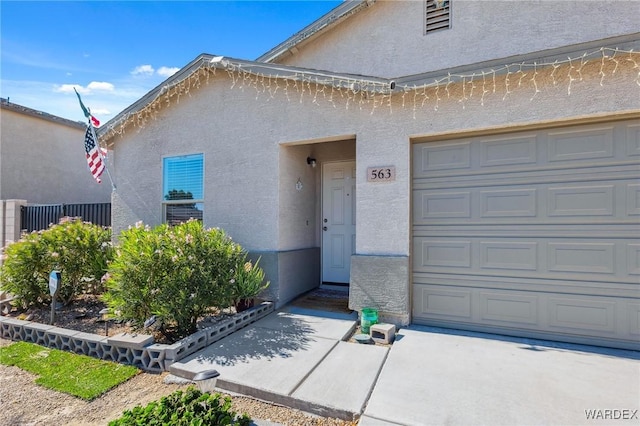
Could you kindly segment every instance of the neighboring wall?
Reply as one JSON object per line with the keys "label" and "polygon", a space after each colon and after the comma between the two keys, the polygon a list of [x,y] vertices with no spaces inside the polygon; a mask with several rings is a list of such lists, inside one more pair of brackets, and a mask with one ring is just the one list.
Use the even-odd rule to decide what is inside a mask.
{"label": "neighboring wall", "polygon": [[84,148],[84,136],[86,125],[7,102],[3,99],[0,105],[0,199],[21,199],[33,203],[47,204],[58,203],[87,203],[110,202],[111,188],[108,178],[104,175],[103,184],[97,184],[88,171]]}
{"label": "neighboring wall", "polygon": [[394,78],[550,49],[622,35],[639,32],[640,1],[586,1],[582,0],[542,1],[451,0],[451,29],[424,34],[425,0],[378,0],[372,5],[306,44],[298,46],[299,52],[279,59],[282,64],[339,72]]}

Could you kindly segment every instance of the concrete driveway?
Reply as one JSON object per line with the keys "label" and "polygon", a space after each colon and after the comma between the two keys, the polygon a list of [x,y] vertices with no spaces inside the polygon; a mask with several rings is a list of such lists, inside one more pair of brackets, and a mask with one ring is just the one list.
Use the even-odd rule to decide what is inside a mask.
{"label": "concrete driveway", "polygon": [[640,424],[640,353],[636,352],[467,332],[413,326],[399,331],[377,381],[360,422],[361,426],[384,425],[566,425]]}

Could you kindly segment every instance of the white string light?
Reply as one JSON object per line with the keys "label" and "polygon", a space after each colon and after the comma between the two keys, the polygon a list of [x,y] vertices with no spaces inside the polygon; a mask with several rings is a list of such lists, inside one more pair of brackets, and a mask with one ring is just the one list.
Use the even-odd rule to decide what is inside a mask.
{"label": "white string light", "polygon": [[536,78],[538,74],[537,67],[537,65],[534,61],[534,73],[532,78],[531,79],[535,89],[535,91],[531,99],[530,100],[532,101],[540,91],[537,83]]}
{"label": "white string light", "polygon": [[[467,74],[451,74],[422,83],[417,82],[397,84],[395,90],[391,89],[390,82],[383,79],[372,79],[334,75],[318,71],[298,70],[272,64],[234,62],[223,58],[212,63],[209,59],[203,58],[189,75],[160,89],[156,97],[137,111],[124,113],[108,126],[105,133],[107,137],[124,134],[126,127],[131,124],[137,127],[144,127],[149,119],[154,119],[162,109],[180,101],[182,96],[191,96],[191,90],[210,84],[220,68],[226,72],[230,82],[230,89],[254,89],[257,99],[266,97],[273,100],[280,90],[289,103],[295,95],[300,104],[309,101],[317,106],[323,101],[337,108],[339,99],[345,110],[356,106],[360,109],[369,108],[371,114],[385,104],[389,107],[389,112],[393,113],[393,98],[400,95],[402,109],[411,108],[415,119],[419,110],[429,106],[438,111],[443,100],[442,89],[448,99],[457,99],[464,110],[474,98],[483,106],[491,96],[501,91],[503,101],[516,90],[532,90],[532,102],[541,91],[541,78],[550,80],[554,88],[564,82],[569,97],[577,84],[585,80],[583,73],[594,62],[590,59],[594,57],[599,59],[597,71],[600,86],[604,86],[607,77],[611,77],[624,68],[633,70],[635,83],[640,87],[640,52],[603,47],[597,50],[577,56],[551,62],[515,63],[488,70],[476,70]],[[480,91],[480,78],[483,82]]]}

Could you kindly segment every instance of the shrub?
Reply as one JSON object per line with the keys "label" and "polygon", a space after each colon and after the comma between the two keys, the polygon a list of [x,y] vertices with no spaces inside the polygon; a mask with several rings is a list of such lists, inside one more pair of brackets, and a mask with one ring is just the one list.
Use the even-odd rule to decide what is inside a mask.
{"label": "shrub", "polygon": [[245,414],[239,417],[231,408],[231,399],[218,394],[203,393],[193,387],[188,387],[184,393],[180,390],[162,398],[158,401],[151,402],[145,407],[137,406],[130,410],[126,410],[121,417],[110,422],[108,426],[149,425],[210,425],[217,426],[230,425],[247,426],[251,424],[251,419]]}
{"label": "shrub", "polygon": [[199,221],[192,220],[175,226],[161,225],[152,229],[139,223],[121,233],[115,258],[109,268],[108,292],[103,296],[109,307],[119,318],[132,321],[139,328],[149,317],[156,316],[162,321],[163,333],[169,327],[173,328],[179,338],[195,332],[198,319],[214,308],[226,308],[233,304],[234,294],[233,284],[238,267],[246,259],[246,253],[220,229],[205,229]]}
{"label": "shrub", "polygon": [[0,271],[0,287],[17,297],[19,303],[24,307],[34,304],[43,304],[51,301],[48,286],[50,271],[55,270],[61,271],[62,277],[58,293],[59,300],[67,304],[81,292],[102,292],[101,278],[105,273],[112,254],[111,241],[111,233],[109,229],[83,222],[79,219],[63,219],[60,223],[45,230],[24,235],[22,239],[5,247],[5,259]]}
{"label": "shrub", "polygon": [[235,268],[236,273],[233,279],[233,303],[237,306],[241,300],[251,299],[257,296],[270,285],[269,281],[265,282],[265,275],[263,270],[258,266],[260,259],[257,260],[254,265],[251,261],[246,261],[246,254]]}

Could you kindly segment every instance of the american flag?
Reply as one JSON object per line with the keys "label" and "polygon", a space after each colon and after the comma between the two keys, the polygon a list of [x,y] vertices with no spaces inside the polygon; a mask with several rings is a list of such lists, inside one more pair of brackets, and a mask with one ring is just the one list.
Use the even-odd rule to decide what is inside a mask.
{"label": "american flag", "polygon": [[89,124],[85,136],[85,147],[86,157],[89,169],[96,182],[101,183],[100,177],[104,170],[105,166],[101,149],[96,144],[92,127]]}

